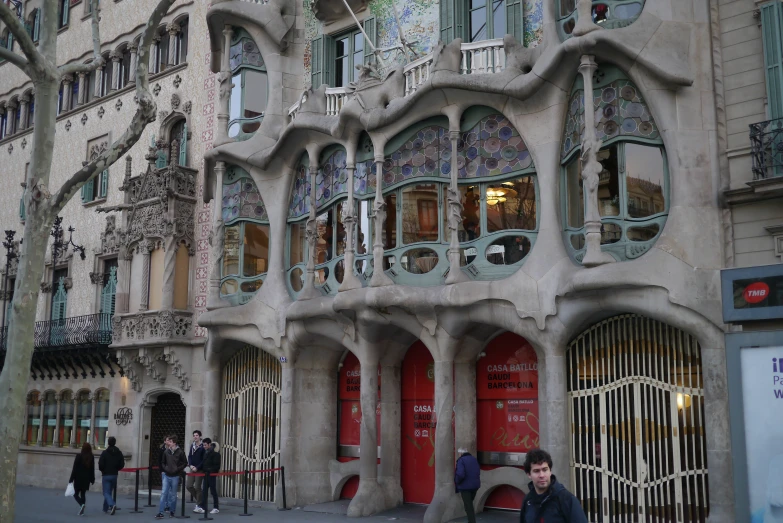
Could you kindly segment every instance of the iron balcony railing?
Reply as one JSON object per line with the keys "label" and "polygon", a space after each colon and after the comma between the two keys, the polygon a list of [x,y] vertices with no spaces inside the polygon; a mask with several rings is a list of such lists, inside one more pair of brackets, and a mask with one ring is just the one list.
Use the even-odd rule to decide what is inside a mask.
{"label": "iron balcony railing", "polygon": [[[36,349],[49,349],[82,347],[103,345],[108,346],[112,340],[112,328],[111,324],[112,314],[98,314],[70,317],[65,319],[36,322],[35,328],[34,341]],[[0,348],[6,349],[8,327],[6,325],[0,333]]]}
{"label": "iron balcony railing", "polygon": [[783,176],[783,118],[750,124],[750,134],[753,180],[759,180]]}

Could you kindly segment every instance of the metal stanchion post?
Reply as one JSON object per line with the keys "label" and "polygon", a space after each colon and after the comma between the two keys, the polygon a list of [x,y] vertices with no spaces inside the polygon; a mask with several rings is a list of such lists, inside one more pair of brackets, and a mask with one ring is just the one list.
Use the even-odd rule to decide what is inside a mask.
{"label": "metal stanchion post", "polygon": [[245,470],[243,475],[244,479],[244,513],[238,515],[243,516],[252,516],[252,513],[248,513],[248,495],[249,489],[248,485],[249,481],[249,471]]}
{"label": "metal stanchion post", "polygon": [[[115,504],[115,510],[119,512],[120,508],[121,507],[117,506],[117,486],[118,482],[114,484],[113,491],[112,493]],[[118,476],[118,481],[119,479],[119,474]]]}
{"label": "metal stanchion post", "polygon": [[148,479],[147,483],[148,491],[148,503],[145,507],[154,507],[156,506],[152,504],[151,483],[152,465],[149,465],[148,470]]}
{"label": "metal stanchion post", "polygon": [[202,507],[204,511],[202,518],[199,520],[212,520],[213,518],[209,517],[209,493],[210,495],[209,487],[210,473],[207,471],[205,471],[204,482],[205,487],[206,485],[206,491],[202,486],[202,497],[204,498],[202,501]]}
{"label": "metal stanchion post", "polygon": [[182,484],[182,497],[181,518],[187,519],[191,517],[185,514],[185,510],[186,502],[185,503],[186,495],[186,488],[185,484],[186,476],[184,473],[181,478]]}
{"label": "metal stanchion post", "polygon": [[[139,496],[140,473],[140,469],[137,468],[135,472],[135,493],[134,510],[130,513],[139,513],[144,512],[139,510],[139,504],[138,506]],[[115,495],[115,505],[117,500]]]}
{"label": "metal stanchion post", "polygon": [[284,466],[281,466],[281,474],[282,490],[283,506],[283,510],[287,510],[286,496],[285,483],[285,477]]}

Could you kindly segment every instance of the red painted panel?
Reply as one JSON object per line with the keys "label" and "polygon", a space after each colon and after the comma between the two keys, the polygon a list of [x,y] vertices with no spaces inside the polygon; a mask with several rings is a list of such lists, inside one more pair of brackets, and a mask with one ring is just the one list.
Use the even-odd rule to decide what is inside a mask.
{"label": "red painted panel", "polygon": [[410,503],[430,504],[434,494],[435,472],[434,464],[435,458],[435,430],[436,422],[434,408],[434,360],[422,342],[415,342],[408,351],[402,364],[402,405],[401,480],[403,492],[403,502]]}
{"label": "red painted panel", "polygon": [[477,399],[538,399],[538,380],[537,357],[534,349],[524,338],[512,333],[504,333],[492,340],[485,349],[486,356],[482,357],[477,363]]}
{"label": "red painted panel", "polygon": [[[358,475],[350,477],[341,490],[340,499],[353,499],[353,498],[358,490],[360,477]],[[359,458],[348,458],[342,457],[337,460],[343,463],[353,461]]]}
{"label": "red painted panel", "polygon": [[360,400],[361,367],[358,358],[352,353],[348,353],[343,362],[343,366],[340,370],[339,385],[339,398],[342,400],[350,400],[348,399]]}
{"label": "red painted panel", "polygon": [[[339,436],[338,440],[340,445],[360,445],[360,433],[362,413],[360,399],[361,366],[358,359],[353,353],[349,353],[344,360],[339,376],[340,418]],[[380,421],[380,367],[378,367],[378,402],[376,408],[377,438],[377,444],[380,445],[381,426]]]}
{"label": "red painted panel", "polygon": [[485,508],[492,508],[516,510],[520,510],[524,499],[524,493],[519,489],[510,485],[501,485],[491,492],[485,503]]}

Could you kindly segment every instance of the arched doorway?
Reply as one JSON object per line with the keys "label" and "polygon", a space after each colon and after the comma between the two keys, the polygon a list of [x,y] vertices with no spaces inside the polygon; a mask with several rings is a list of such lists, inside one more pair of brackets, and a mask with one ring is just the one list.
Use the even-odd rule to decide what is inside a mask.
{"label": "arched doorway", "polygon": [[[177,436],[179,445],[183,446],[185,442],[185,431],[186,409],[178,393],[164,393],[157,397],[151,409],[150,441],[149,454],[149,466],[159,467],[160,449],[166,437],[173,434]],[[160,470],[152,470],[151,475],[151,486],[156,487],[162,487]]]}
{"label": "arched doorway", "polygon": [[[248,345],[242,348],[229,359],[223,370],[223,406],[224,420],[221,452],[223,470],[260,470],[280,467],[280,426],[282,369],[279,362],[271,355],[257,347]],[[274,502],[277,472],[251,474],[248,496],[252,500]],[[221,496],[241,498],[243,494],[242,476],[223,476],[221,483]]]}
{"label": "arched doorway", "polygon": [[[477,445],[478,459],[484,471],[504,466],[522,467],[525,452],[539,446],[538,372],[537,357],[534,349],[527,340],[513,333],[507,332],[496,337],[484,348],[484,356],[477,361],[476,368]],[[513,485],[500,485],[492,491],[484,504],[485,508],[495,508],[519,510],[525,494]]]}
{"label": "arched doorway", "polygon": [[408,349],[402,364],[402,388],[401,397],[402,401],[401,444],[401,484],[403,492],[403,502],[408,503],[430,504],[434,494],[435,478],[435,438],[436,416],[434,405],[434,360],[428,349],[421,341],[417,341]]}
{"label": "arched doorway", "polygon": [[[338,461],[347,462],[357,460],[359,455],[362,413],[360,392],[361,380],[361,366],[357,357],[353,353],[348,352],[339,371],[338,414]],[[343,487],[340,495],[340,499],[352,499],[358,490],[359,482],[359,475],[350,477]],[[380,390],[380,366],[378,372],[378,402],[376,408],[377,445],[380,446],[381,423]]]}
{"label": "arched doorway", "polygon": [[637,315],[620,315],[601,322],[578,336],[569,346],[567,352],[567,384],[571,427],[572,485],[590,521],[667,521],[704,522],[709,514],[704,409],[703,377],[699,344],[693,336],[663,323]]}

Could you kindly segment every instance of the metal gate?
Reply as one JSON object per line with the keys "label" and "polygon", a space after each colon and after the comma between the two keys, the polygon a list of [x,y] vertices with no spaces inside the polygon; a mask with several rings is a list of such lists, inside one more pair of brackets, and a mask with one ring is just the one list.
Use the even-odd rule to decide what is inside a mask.
{"label": "metal gate", "polygon": [[[186,444],[185,437],[186,408],[178,394],[174,393],[166,393],[157,397],[156,403],[151,410],[151,427],[149,464],[154,467],[159,466],[160,454],[160,448],[168,435],[175,434],[178,438],[178,445],[184,449]],[[153,470],[151,474],[151,486],[160,488],[162,484],[160,470]]]}
{"label": "metal gate", "polygon": [[[246,346],[238,351],[229,361],[223,371],[224,424],[222,448],[223,466],[225,470],[261,470],[279,467],[280,454],[280,398],[282,374],[281,366],[274,357],[254,346]],[[251,500],[275,502],[275,489],[278,473],[251,474],[248,495]],[[222,496],[239,498],[243,496],[241,476],[227,476],[222,478]]]}
{"label": "metal gate", "polygon": [[590,522],[704,522],[709,514],[704,409],[703,377],[699,344],[694,337],[660,322],[634,315],[623,315],[606,320],[589,329],[570,344],[567,353],[568,402],[572,430],[571,445],[571,480]]}

